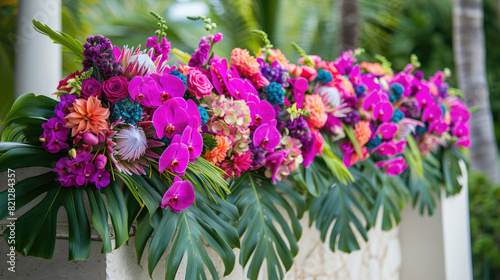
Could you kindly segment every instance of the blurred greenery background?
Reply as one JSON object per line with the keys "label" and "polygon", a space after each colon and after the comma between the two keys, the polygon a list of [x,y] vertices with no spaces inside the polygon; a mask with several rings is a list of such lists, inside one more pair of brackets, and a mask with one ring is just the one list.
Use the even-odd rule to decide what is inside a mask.
{"label": "blurred greenery background", "polygon": [[[201,23],[187,20],[188,15],[209,15],[218,25],[218,30],[224,33],[224,44],[217,44],[216,52],[228,58],[231,49],[235,47],[257,50],[261,43],[258,37],[249,32],[255,29],[261,29],[268,33],[272,43],[286,54],[290,61],[296,61],[298,56],[289,42],[295,41],[310,54],[320,55],[324,60],[334,60],[342,51],[338,46],[341,18],[339,1],[331,0],[300,1],[296,0],[260,0],[256,1],[244,0],[150,0],[146,1],[130,0],[63,0],[62,22],[63,31],[84,42],[87,36],[99,33],[110,38],[113,44],[120,46],[127,44],[131,46],[144,45],[146,38],[153,35],[156,20],[148,14],[150,10],[155,11],[167,19],[168,30],[167,37],[173,46],[187,52],[192,52],[196,48],[200,37],[206,34]],[[416,54],[422,65],[421,70],[428,76],[445,67],[454,68],[452,44],[452,0],[359,0],[359,46],[366,50],[361,59],[374,62],[373,54],[381,54],[393,63],[393,69],[400,70],[408,63],[411,54]],[[475,279],[500,279],[500,219],[499,215],[500,187],[491,183],[481,174],[475,173],[470,175],[470,204],[474,275]],[[0,76],[3,80],[0,84],[0,121],[5,116],[13,101],[13,78],[17,5],[17,0],[0,0]],[[494,118],[497,143],[500,143],[500,68],[496,64],[500,59],[500,5],[498,0],[484,0],[484,25],[487,59],[487,71],[491,105]],[[65,75],[76,70],[71,57],[65,52],[63,59],[63,70]],[[458,87],[453,75],[450,82],[452,87]]]}

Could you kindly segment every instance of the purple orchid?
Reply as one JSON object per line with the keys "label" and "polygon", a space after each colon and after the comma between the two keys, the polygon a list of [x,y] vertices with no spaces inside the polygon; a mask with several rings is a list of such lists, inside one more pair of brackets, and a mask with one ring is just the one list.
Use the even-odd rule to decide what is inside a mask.
{"label": "purple orchid", "polygon": [[281,140],[281,136],[276,126],[277,122],[275,118],[268,123],[262,125],[257,128],[253,136],[253,142],[255,146],[259,146],[268,151],[273,151],[280,142]]}
{"label": "purple orchid", "polygon": [[397,124],[391,122],[387,122],[380,125],[377,129],[375,134],[377,135],[381,134],[381,136],[382,138],[387,140],[392,139],[397,132],[398,130],[398,125],[395,125]]}
{"label": "purple orchid", "polygon": [[340,57],[337,58],[333,64],[337,70],[338,70],[341,75],[346,75],[350,73],[351,72],[353,63],[357,62],[357,59],[353,56],[353,52],[352,50],[348,50],[344,52],[343,52]]}
{"label": "purple orchid", "polygon": [[110,181],[110,173],[107,171],[103,169],[99,169],[94,173],[94,177],[92,179],[93,183],[94,182],[97,189],[100,189],[109,185]]}
{"label": "purple orchid", "polygon": [[93,180],[95,173],[96,168],[95,167],[93,163],[89,162],[84,162],[83,161],[81,170],[77,175],[75,181],[76,186],[85,186],[90,182],[94,182],[91,180]]}
{"label": "purple orchid", "polygon": [[184,181],[179,177],[175,177],[173,185],[168,189],[164,195],[162,200],[161,207],[165,209],[168,205],[172,211],[179,213],[193,204],[195,197],[194,190],[192,184],[188,181]]}
{"label": "purple orchid", "polygon": [[65,127],[64,122],[60,119],[56,117],[49,119],[46,123],[42,124],[42,128],[44,129],[43,133],[39,138],[45,150],[51,153],[57,153],[60,151],[69,147],[69,144],[66,143],[69,132],[69,129]]}
{"label": "purple orchid", "polygon": [[361,75],[361,82],[366,86],[368,94],[369,93],[375,93],[379,92],[382,88],[378,81],[378,80],[377,76],[371,73],[369,73]]}
{"label": "purple orchid", "polygon": [[451,106],[450,110],[450,114],[451,120],[453,123],[463,123],[467,122],[470,118],[470,113],[462,103],[461,105],[457,105]]}
{"label": "purple orchid", "polygon": [[[289,82],[291,86],[291,91],[294,97],[294,101],[297,105],[297,109],[302,109],[304,104],[305,97],[304,94],[305,92],[308,88],[308,81],[304,78],[290,78],[292,79],[287,79],[287,82]],[[286,97],[284,102],[285,106],[289,107],[292,105]]]}
{"label": "purple orchid", "polygon": [[193,164],[195,160],[195,159],[199,157],[201,155],[203,148],[203,139],[201,133],[195,128],[189,127],[191,126],[187,126],[182,134],[182,143],[186,145],[188,149],[189,155],[189,159]]}
{"label": "purple orchid", "polygon": [[184,176],[188,164],[189,158],[189,150],[187,145],[181,142],[181,135],[175,135],[170,145],[168,146],[160,157],[159,162],[159,171],[163,172],[166,168],[175,174],[179,175]]}
{"label": "purple orchid", "polygon": [[360,73],[360,69],[359,65],[356,65],[349,74],[349,78],[353,85],[353,86],[357,86],[362,85],[361,75]]}
{"label": "purple orchid", "polygon": [[220,60],[212,62],[212,64],[210,67],[210,71],[212,79],[212,82],[218,93],[222,95],[227,93],[230,87],[229,84],[229,79],[236,78],[240,76],[236,69],[233,65],[229,70],[228,65],[226,58]]}
{"label": "purple orchid", "polygon": [[391,156],[391,157],[397,154],[402,152],[402,150],[404,147],[405,142],[404,140],[396,143],[393,140],[384,142],[372,150],[372,153],[376,151],[378,151],[381,156]]}
{"label": "purple orchid", "polygon": [[386,122],[390,121],[394,113],[394,110],[392,106],[389,102],[380,102],[375,105],[373,112],[373,117],[378,120],[382,122]]}
{"label": "purple orchid", "polygon": [[397,157],[385,161],[381,161],[374,164],[377,168],[381,168],[381,167],[385,170],[388,175],[392,176],[396,176],[403,172],[407,167],[407,165],[403,157]]}

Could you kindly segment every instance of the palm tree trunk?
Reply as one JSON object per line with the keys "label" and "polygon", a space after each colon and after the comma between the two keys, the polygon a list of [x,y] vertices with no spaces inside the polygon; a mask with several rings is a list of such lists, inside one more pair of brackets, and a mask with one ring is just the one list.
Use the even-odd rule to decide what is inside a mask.
{"label": "palm tree trunk", "polygon": [[338,44],[340,52],[344,51],[348,49],[354,49],[358,47],[359,21],[360,17],[359,12],[359,4],[358,0],[341,0],[341,11],[339,44]]}
{"label": "palm tree trunk", "polygon": [[485,59],[485,53],[482,0],[454,0],[453,17],[453,36],[454,56],[459,85],[465,96],[465,102],[468,107],[476,107],[480,110],[471,115],[470,125],[471,138],[470,157],[472,169],[476,169],[481,170],[486,173],[493,182],[500,183],[500,172],[498,164],[498,153],[494,133],[492,117],[489,99],[489,92],[486,78]]}

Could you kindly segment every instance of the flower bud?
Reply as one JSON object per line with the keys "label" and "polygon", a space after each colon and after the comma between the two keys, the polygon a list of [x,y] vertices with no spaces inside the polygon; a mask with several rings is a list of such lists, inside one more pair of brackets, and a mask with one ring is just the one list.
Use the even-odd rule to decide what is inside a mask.
{"label": "flower bud", "polygon": [[98,144],[99,142],[97,136],[90,132],[87,132],[83,134],[83,141],[87,144],[92,146]]}
{"label": "flower bud", "polygon": [[71,149],[68,153],[70,157],[74,159],[74,157],[75,159],[77,154],[75,149],[73,149],[75,148]]}
{"label": "flower bud", "polygon": [[102,154],[100,154],[96,156],[95,163],[94,163],[97,169],[104,169],[107,163],[107,157]]}

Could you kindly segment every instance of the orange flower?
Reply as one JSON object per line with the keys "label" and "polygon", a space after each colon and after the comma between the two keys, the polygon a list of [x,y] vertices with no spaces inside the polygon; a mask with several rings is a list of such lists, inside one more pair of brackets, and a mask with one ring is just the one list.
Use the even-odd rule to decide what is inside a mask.
{"label": "orange flower", "polygon": [[235,48],[231,53],[230,64],[235,66],[239,73],[244,76],[248,77],[253,75],[259,73],[259,69],[260,65],[259,64],[254,57],[250,55],[246,49]]}
{"label": "orange flower", "polygon": [[310,95],[305,95],[305,110],[309,111],[311,114],[307,119],[308,123],[314,128],[319,128],[323,127],[326,122],[328,117],[326,113],[326,109],[322,99],[319,95],[315,94]]}
{"label": "orange flower", "polygon": [[356,138],[359,143],[360,147],[366,144],[369,140],[371,136],[372,132],[368,121],[360,121],[355,124],[354,133]]}
{"label": "orange flower", "polygon": [[90,131],[97,134],[102,130],[107,130],[108,126],[106,120],[110,114],[109,109],[101,107],[101,102],[98,98],[91,96],[88,100],[80,99],[75,99],[72,107],[68,107],[70,112],[65,118],[65,124],[67,128],[72,128],[72,136],[74,136],[80,131],[85,132]]}
{"label": "orange flower", "polygon": [[204,160],[205,159],[213,164],[220,162],[221,162],[226,158],[227,152],[230,148],[231,144],[226,136],[215,136],[216,139],[218,144],[212,151],[207,151],[204,156]]}
{"label": "orange flower", "polygon": [[276,59],[282,66],[287,67],[288,67],[289,62],[284,55],[279,49],[273,50],[275,49],[269,49],[267,55],[268,53],[268,57],[267,57],[270,62],[274,62]]}
{"label": "orange flower", "polygon": [[360,66],[367,71],[372,73],[376,75],[382,75],[386,74],[385,71],[380,64],[381,63],[374,63],[362,62]]}

